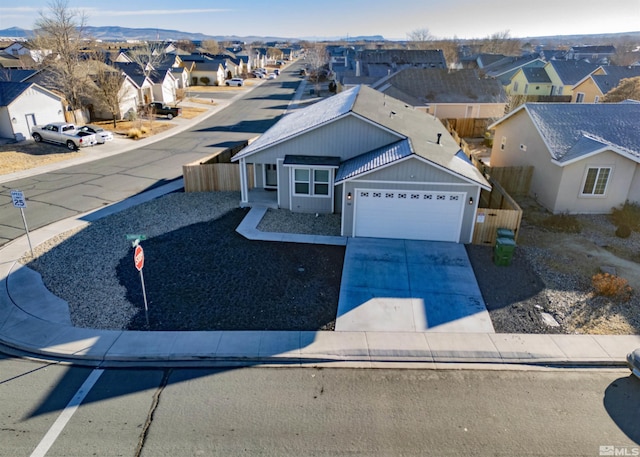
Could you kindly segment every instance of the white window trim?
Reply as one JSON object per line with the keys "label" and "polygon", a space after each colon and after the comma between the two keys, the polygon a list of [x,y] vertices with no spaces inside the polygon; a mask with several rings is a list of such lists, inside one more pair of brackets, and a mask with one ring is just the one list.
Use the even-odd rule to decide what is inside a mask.
{"label": "white window trim", "polygon": [[585,93],[581,92],[577,92],[576,95],[576,103],[584,103]]}
{"label": "white window trim", "polygon": [[[291,195],[295,197],[325,198],[333,198],[334,175],[333,171],[335,167],[328,167],[316,166],[312,167],[298,166],[291,166]],[[315,187],[314,172],[317,170],[328,170],[329,174],[329,179],[327,183],[328,187],[328,194],[315,194]],[[295,187],[296,182],[303,182],[295,180],[295,170],[305,170],[309,171],[309,193],[297,193]],[[320,182],[321,184],[325,184],[324,182]]]}
{"label": "white window trim", "polygon": [[[609,183],[611,182],[614,170],[614,167],[609,165],[587,165],[585,169],[579,192],[579,196],[583,198],[606,198],[608,190]],[[585,193],[584,189],[588,174],[591,169],[598,169],[598,175],[596,175],[596,180],[594,183],[594,191],[598,178],[599,173],[600,175],[600,170],[607,169],[609,170],[609,174],[602,194],[589,193]]]}

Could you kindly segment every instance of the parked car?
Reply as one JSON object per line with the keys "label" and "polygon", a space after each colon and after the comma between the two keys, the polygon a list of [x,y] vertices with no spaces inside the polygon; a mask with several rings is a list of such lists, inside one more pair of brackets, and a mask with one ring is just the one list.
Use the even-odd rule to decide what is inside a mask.
{"label": "parked car", "polygon": [[628,354],[627,359],[628,367],[636,377],[640,378],[640,348],[639,348]]}
{"label": "parked car", "polygon": [[96,135],[86,132],[79,132],[74,124],[59,122],[55,122],[44,125],[36,125],[31,128],[32,138],[37,142],[44,141],[66,145],[69,150],[75,150],[81,147],[92,146],[97,144]]}
{"label": "parked car", "polygon": [[86,132],[91,134],[95,134],[96,138],[98,144],[103,144],[108,141],[112,141],[114,137],[112,132],[105,129],[99,126],[89,124],[78,128],[78,132]]}
{"label": "parked car", "polygon": [[264,78],[264,74],[261,72],[257,71],[253,71],[252,74],[257,78]]}
{"label": "parked car", "polygon": [[177,116],[181,115],[181,108],[175,107],[171,107],[162,103],[158,102],[149,103],[148,107],[153,114],[158,115],[164,115],[170,120]]}
{"label": "parked car", "polygon": [[243,86],[244,82],[245,81],[241,78],[233,78],[228,80],[224,83],[228,86],[237,86],[235,87]]}
{"label": "parked car", "polygon": [[267,79],[276,79],[277,75],[274,73],[272,73],[268,75]]}

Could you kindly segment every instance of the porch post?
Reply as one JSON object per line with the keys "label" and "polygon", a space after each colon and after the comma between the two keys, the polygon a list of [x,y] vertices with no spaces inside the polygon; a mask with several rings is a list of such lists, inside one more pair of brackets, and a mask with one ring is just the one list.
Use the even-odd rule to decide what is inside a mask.
{"label": "porch post", "polygon": [[240,175],[241,199],[241,203],[244,204],[248,203],[248,190],[246,162],[246,158],[240,158]]}

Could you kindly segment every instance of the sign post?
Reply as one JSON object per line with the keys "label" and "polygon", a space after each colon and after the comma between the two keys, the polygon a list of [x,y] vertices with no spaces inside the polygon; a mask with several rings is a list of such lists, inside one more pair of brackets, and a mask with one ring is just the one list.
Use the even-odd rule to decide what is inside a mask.
{"label": "sign post", "polygon": [[27,224],[24,212],[24,208],[26,208],[26,200],[22,191],[18,190],[11,190],[11,195],[13,206],[20,209],[21,214],[22,218],[32,257],[34,257],[34,255]]}
{"label": "sign post", "polygon": [[142,247],[137,243],[134,250],[134,263],[135,267],[140,273],[141,283],[142,287],[145,310],[145,314],[147,326],[148,328],[149,326],[148,307],[145,286],[143,273],[144,259],[144,251]]}

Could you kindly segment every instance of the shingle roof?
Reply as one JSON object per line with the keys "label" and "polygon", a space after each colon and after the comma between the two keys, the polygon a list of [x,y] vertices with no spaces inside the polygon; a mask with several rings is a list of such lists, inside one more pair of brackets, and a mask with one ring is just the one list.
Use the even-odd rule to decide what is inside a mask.
{"label": "shingle roof", "polygon": [[[415,100],[419,100],[420,104],[435,103],[498,103],[506,101],[506,97],[502,84],[496,79],[480,78],[478,70],[470,69],[451,71],[440,69],[428,69],[408,68],[394,74],[374,85],[372,87],[415,106]],[[403,94],[409,95],[412,99],[404,99]]]}
{"label": "shingle roof", "polygon": [[365,50],[360,52],[358,58],[363,62],[372,64],[376,63],[381,64],[401,64],[424,65],[431,65],[442,68],[446,68],[446,61],[442,50],[428,50],[385,49],[381,50]]}
{"label": "shingle roof", "polygon": [[500,59],[483,68],[483,70],[488,76],[497,77],[506,73],[514,71],[537,60],[541,60],[537,56],[533,55],[527,55],[525,56],[510,56]]}
{"label": "shingle roof", "polygon": [[5,69],[2,71],[0,71],[0,81],[22,82],[35,74],[38,70],[28,69]]}
{"label": "shingle roof", "polygon": [[[465,179],[477,183],[486,188],[491,188],[479,170],[456,157],[459,146],[437,118],[416,110],[399,100],[390,97],[366,86],[357,86],[287,115],[282,118],[254,142],[234,156],[232,160],[237,161],[292,137],[325,125],[341,117],[350,115],[359,117],[397,134],[399,138],[406,138],[410,143],[412,152],[422,158]],[[437,135],[442,135],[439,143]]]}
{"label": "shingle roof", "polygon": [[555,69],[555,71],[563,83],[567,85],[574,85],[596,70],[601,65],[575,60],[564,61],[558,60],[553,60],[548,63]]}
{"label": "shingle roof", "polygon": [[640,76],[640,66],[632,66],[628,67],[620,66],[604,66],[603,69],[608,73],[605,75],[592,75],[593,80],[603,94],[605,94],[614,88],[618,86],[622,79],[636,77]]}
{"label": "shingle roof", "polygon": [[585,155],[607,148],[611,148],[628,156],[634,160],[640,162],[640,131],[637,127],[640,116],[640,104],[582,104],[560,103],[531,103],[524,106],[548,146],[553,159],[563,163],[580,158]]}
{"label": "shingle roof", "polygon": [[522,69],[523,73],[525,77],[529,83],[551,83],[551,80],[548,75],[544,67],[526,67]]}

